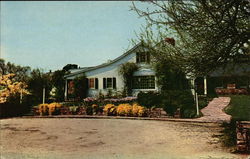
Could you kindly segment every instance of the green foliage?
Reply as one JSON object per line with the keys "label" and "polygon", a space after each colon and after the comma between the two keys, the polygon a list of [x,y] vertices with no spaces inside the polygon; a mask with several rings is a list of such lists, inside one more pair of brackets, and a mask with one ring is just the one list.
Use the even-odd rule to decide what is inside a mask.
{"label": "green foliage", "polygon": [[93,115],[93,107],[91,106],[86,106],[86,114],[89,115]]}
{"label": "green foliage", "polygon": [[68,71],[71,69],[77,69],[78,67],[78,65],[74,64],[66,64],[68,65],[64,66],[62,70],[67,72]]}
{"label": "green foliage", "polygon": [[59,101],[63,101],[64,99],[64,94],[65,82],[64,78],[65,72],[64,70],[58,70],[54,72],[52,76],[52,85],[56,88],[55,91],[55,95],[54,97],[57,102]]}
{"label": "green foliage", "polygon": [[231,100],[230,104],[225,110],[225,112],[231,115],[232,115],[232,119],[230,123],[223,123],[222,127],[224,128],[222,132],[223,135],[220,138],[224,146],[230,147],[235,146],[236,146],[236,137],[237,139],[236,132],[236,121],[250,121],[250,96],[248,95],[232,95],[230,96]]}
{"label": "green foliage", "polygon": [[108,98],[112,98],[113,94],[113,91],[110,89],[109,88],[105,97]]}
{"label": "green foliage", "polygon": [[27,66],[23,66],[17,65],[13,63],[7,62],[9,63],[5,63],[4,59],[1,59],[0,57],[0,74],[4,75],[12,73],[16,74],[15,75],[14,80],[16,81],[23,82],[27,82],[27,81],[29,77],[29,73],[31,69],[31,68]]}
{"label": "green foliage", "polygon": [[223,145],[227,147],[231,147],[236,146],[237,137],[236,134],[236,120],[233,119],[229,122],[231,123],[223,123],[222,126],[224,129],[221,131],[222,135],[221,137],[220,135],[220,139]]}
{"label": "green foliage", "polygon": [[210,100],[214,99],[213,98],[205,97],[199,97],[198,101],[199,109],[201,109],[207,106]]}
{"label": "green foliage", "polygon": [[159,93],[151,91],[147,92],[139,92],[137,96],[138,99],[137,100],[138,104],[143,106],[147,108],[150,108],[154,106],[157,107],[157,106],[159,107],[160,105],[161,97]]}
{"label": "green foliage", "polygon": [[175,115],[173,114],[179,107],[181,112],[181,117],[186,118],[190,118],[195,117],[196,113],[195,114],[196,110],[194,103],[193,96],[190,90],[168,90],[170,91],[166,91],[162,92],[161,98],[163,99],[162,106],[165,111],[171,115]]}
{"label": "green foliage", "polygon": [[133,73],[138,70],[138,66],[134,63],[129,62],[122,64],[119,69],[119,73],[123,76],[124,84],[126,93],[128,96],[132,95],[132,85]]}
{"label": "green foliage", "polygon": [[77,110],[78,110],[78,106],[70,106],[69,108],[70,112],[73,112],[71,113],[76,114]]}
{"label": "green foliage", "polygon": [[20,103],[20,96],[12,96],[8,102],[2,103],[0,105],[0,118],[11,117],[21,116],[30,112],[32,105],[31,101],[30,100],[30,96],[28,95],[23,97],[22,103]]}
{"label": "green foliage", "polygon": [[85,75],[83,75],[74,79],[74,92],[73,94],[76,100],[81,100],[85,98],[86,98],[87,94],[88,87],[87,82],[88,80]]}
{"label": "green foliage", "polygon": [[155,69],[158,84],[161,88],[161,90],[181,90],[190,88],[189,85],[189,83],[184,72],[179,67],[174,65],[172,61],[162,60],[158,60],[160,61],[155,62],[155,64],[154,71]]}
{"label": "green foliage", "polygon": [[228,114],[232,115],[233,119],[238,120],[245,120],[250,121],[250,96],[248,95],[231,95],[231,100],[230,104],[225,110]]}
{"label": "green foliage", "polygon": [[[187,1],[180,0],[176,1],[148,1],[148,7],[139,8],[133,3],[132,9],[141,17],[145,17],[147,24],[144,31],[138,36],[140,41],[143,40],[146,46],[157,54],[156,58],[159,60],[164,58],[169,59],[173,59],[178,62],[181,67],[185,68],[187,72],[191,72],[197,75],[205,75],[220,66],[222,66],[233,61],[236,63],[241,63],[241,60],[246,59],[249,63],[249,48],[245,44],[250,44],[249,39],[249,27],[250,23],[249,18],[249,1],[245,0],[216,1],[210,0],[206,1],[200,0],[195,0]],[[174,37],[176,41],[174,46],[166,41],[167,37]]]}
{"label": "green foliage", "polygon": [[177,109],[180,108],[181,113],[181,117],[186,118],[191,118],[195,117],[196,113],[196,108],[194,104],[194,101],[193,96],[190,90],[169,90],[167,91],[162,91],[161,93],[151,92],[143,93],[145,92],[140,92],[138,95],[138,99],[137,99],[139,104],[148,108],[157,107],[162,107],[169,115],[173,116]]}
{"label": "green foliage", "polygon": [[49,94],[52,88],[51,77],[51,73],[45,73],[41,71],[43,70],[38,69],[34,69],[31,73],[31,77],[29,79],[27,83],[28,85],[28,89],[31,93],[32,94],[31,99],[34,102],[33,105],[36,105],[42,102],[43,94],[43,88],[45,88],[45,102],[48,102],[49,98]]}

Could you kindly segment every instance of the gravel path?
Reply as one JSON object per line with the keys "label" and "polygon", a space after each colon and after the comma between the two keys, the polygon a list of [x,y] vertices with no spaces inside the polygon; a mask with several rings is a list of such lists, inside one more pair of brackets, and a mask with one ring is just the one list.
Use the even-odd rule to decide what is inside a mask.
{"label": "gravel path", "polygon": [[197,123],[158,121],[136,120],[114,119],[51,119],[45,118],[23,119],[17,118],[15,119],[4,119],[0,120],[1,124],[0,137],[1,155],[0,159],[212,159],[244,159],[247,157],[233,154],[222,148],[217,136],[220,135],[221,127],[215,123]]}
{"label": "gravel path", "polygon": [[197,119],[199,120],[209,122],[215,122],[220,123],[225,122],[229,123],[231,119],[231,116],[227,114],[222,110],[226,107],[227,107],[230,102],[230,97],[218,97],[220,98],[215,98],[209,103],[207,107],[204,108],[200,111],[203,113],[203,117]]}

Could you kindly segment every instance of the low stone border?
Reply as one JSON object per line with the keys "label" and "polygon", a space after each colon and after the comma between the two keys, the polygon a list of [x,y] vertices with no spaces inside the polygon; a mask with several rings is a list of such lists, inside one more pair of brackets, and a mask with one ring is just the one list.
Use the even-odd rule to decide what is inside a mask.
{"label": "low stone border", "polygon": [[93,119],[122,119],[139,120],[148,120],[165,121],[183,122],[206,123],[215,123],[217,122],[205,121],[199,120],[198,118],[192,119],[180,119],[174,118],[162,117],[158,118],[140,117],[132,117],[114,116],[103,116],[85,115],[53,115],[55,116],[51,115],[53,116],[24,116],[20,118],[76,118]]}
{"label": "low stone border", "polygon": [[250,152],[250,121],[238,121],[236,122],[236,126],[237,142],[237,150],[241,152]]}

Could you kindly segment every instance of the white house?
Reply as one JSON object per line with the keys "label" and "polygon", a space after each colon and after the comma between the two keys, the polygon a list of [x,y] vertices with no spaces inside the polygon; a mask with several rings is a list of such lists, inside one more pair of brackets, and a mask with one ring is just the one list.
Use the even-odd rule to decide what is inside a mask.
{"label": "white house", "polygon": [[115,59],[107,63],[102,64],[94,67],[88,67],[71,70],[69,75],[65,76],[66,81],[65,98],[67,99],[70,83],[73,79],[83,74],[87,77],[88,81],[88,97],[97,97],[100,91],[105,95],[109,90],[116,91],[122,91],[124,88],[124,84],[123,80],[122,75],[119,74],[119,67],[120,65],[128,62],[132,62],[136,63],[139,67],[138,71],[134,72],[133,77],[132,93],[134,97],[141,91],[157,91],[160,89],[157,87],[155,73],[150,64],[150,54],[148,53],[142,48],[141,43],[139,43],[131,49]]}

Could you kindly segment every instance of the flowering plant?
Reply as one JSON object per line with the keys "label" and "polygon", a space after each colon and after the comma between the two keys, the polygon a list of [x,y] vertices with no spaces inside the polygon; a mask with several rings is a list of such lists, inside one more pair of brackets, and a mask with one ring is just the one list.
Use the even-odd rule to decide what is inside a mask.
{"label": "flowering plant", "polygon": [[132,109],[133,116],[137,116],[141,117],[146,115],[146,111],[145,107],[143,107],[137,104],[133,104]]}
{"label": "flowering plant", "polygon": [[120,104],[117,108],[117,114],[122,116],[126,115],[124,116],[131,116],[132,114],[132,106],[129,104]]}
{"label": "flowering plant", "polygon": [[39,104],[38,106],[40,115],[42,115],[48,113],[48,104],[46,103],[42,104]]}
{"label": "flowering plant", "polygon": [[15,77],[15,74],[8,74],[6,75],[0,75],[0,89],[1,87],[0,94],[0,103],[6,103],[10,96],[14,97],[12,96],[21,95],[19,94],[26,95],[30,93],[26,90],[27,86],[25,83],[21,82],[14,82],[13,78]]}
{"label": "flowering plant", "polygon": [[62,106],[60,103],[54,103],[56,102],[50,104],[44,103],[46,104],[39,104],[38,108],[39,108],[40,115],[44,115],[47,114],[51,115],[55,112],[59,110]]}
{"label": "flowering plant", "polygon": [[105,114],[110,115],[116,115],[116,113],[117,107],[113,104],[108,104],[106,105],[105,105],[103,110]]}

